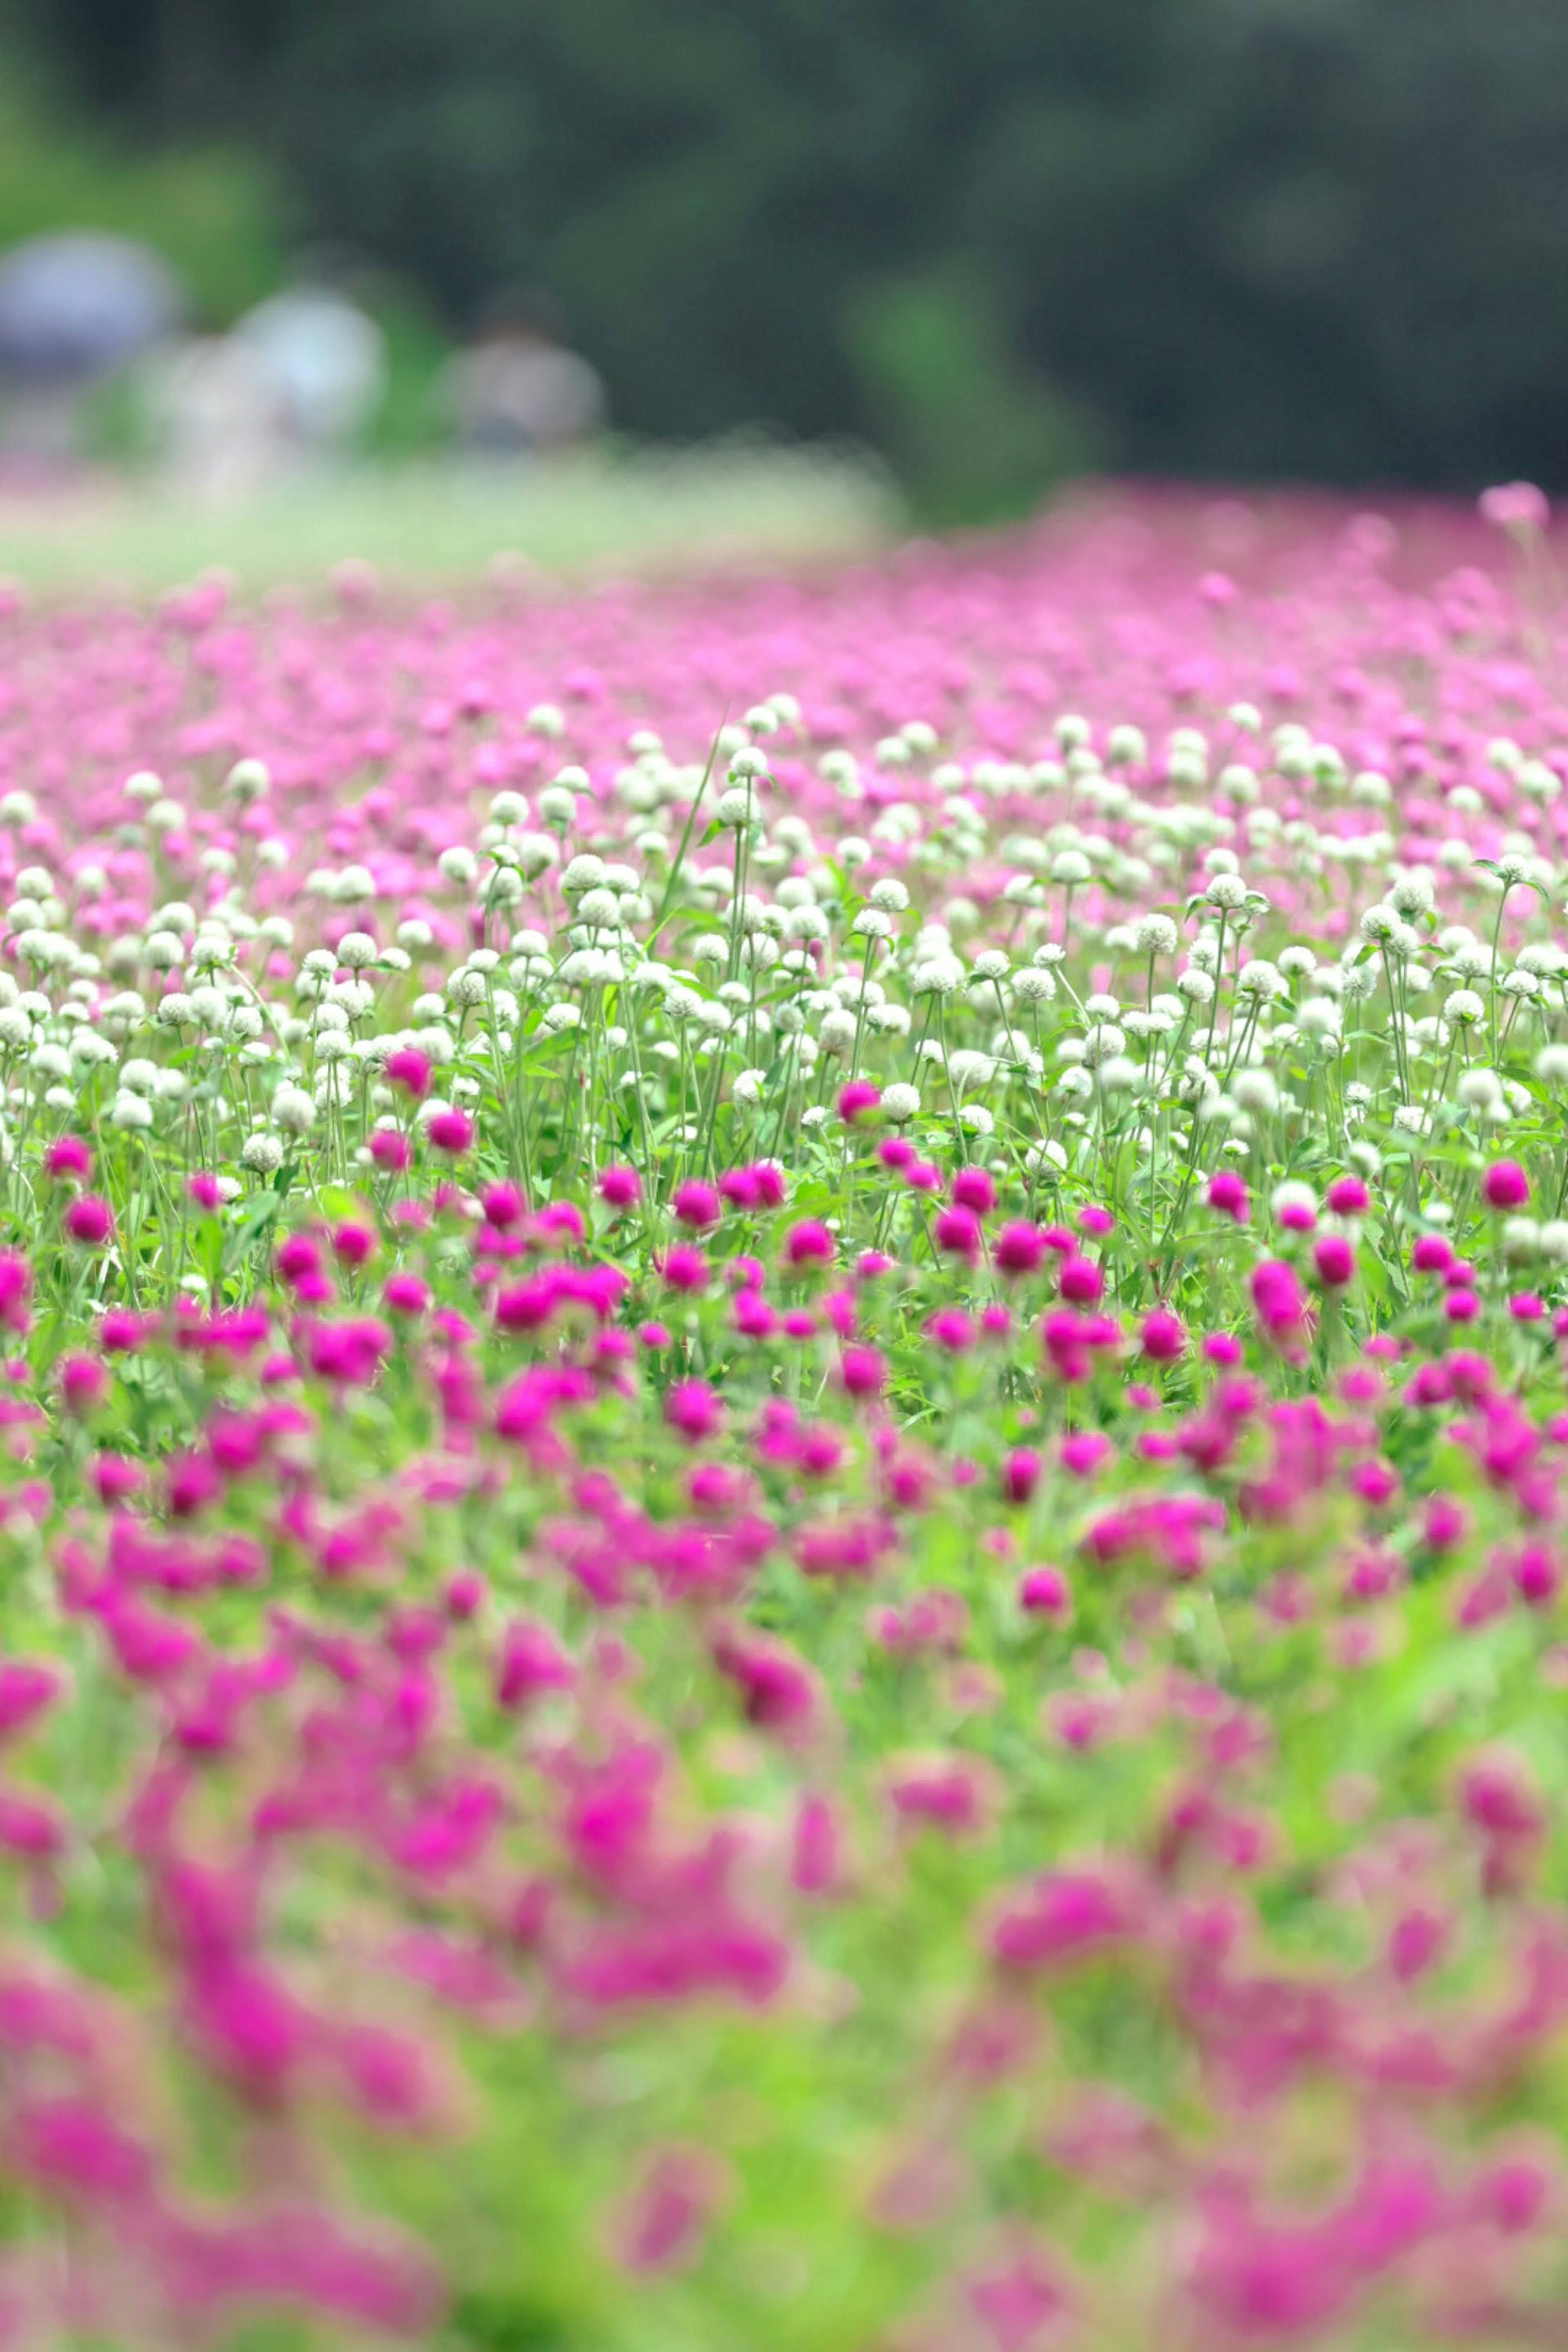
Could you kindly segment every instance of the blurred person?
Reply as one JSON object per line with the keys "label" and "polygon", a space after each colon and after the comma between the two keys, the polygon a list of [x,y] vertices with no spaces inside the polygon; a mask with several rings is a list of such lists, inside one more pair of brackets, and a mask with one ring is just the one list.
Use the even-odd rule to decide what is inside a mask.
{"label": "blurred person", "polygon": [[524,459],[570,446],[604,429],[608,415],[603,381],[589,362],[564,344],[558,319],[547,297],[535,293],[508,293],[489,306],[474,341],[449,361],[437,389],[461,452],[486,462]]}
{"label": "blurred person", "polygon": [[387,376],[385,337],[380,326],[343,287],[344,266],[320,256],[306,262],[296,282],[263,300],[236,324],[231,340],[271,373],[281,406],[285,445],[296,457],[340,459],[363,438],[384,396]]}
{"label": "blurred person", "polygon": [[0,405],[6,457],[25,469],[54,472],[81,457],[83,411],[89,395],[115,372],[174,330],[184,306],[180,282],[160,255],[138,241],[94,231],[68,231],[30,238],[0,258]]}
{"label": "blurred person", "polygon": [[202,499],[222,504],[264,488],[288,467],[290,425],[280,380],[263,353],[234,335],[209,332],[172,341],[148,355],[140,371],[139,391],[158,461],[175,484]]}

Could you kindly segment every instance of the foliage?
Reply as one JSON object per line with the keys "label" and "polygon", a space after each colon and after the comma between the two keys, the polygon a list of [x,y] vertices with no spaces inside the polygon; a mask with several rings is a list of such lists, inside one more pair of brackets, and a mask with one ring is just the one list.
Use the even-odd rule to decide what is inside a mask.
{"label": "foliage", "polygon": [[106,229],[148,241],[173,263],[188,287],[196,313],[225,323],[274,288],[281,272],[279,205],[269,176],[251,156],[231,145],[144,152],[102,132],[71,129],[27,87],[9,78],[0,91],[0,250],[32,236],[70,227]]}
{"label": "foliage", "polygon": [[[1564,350],[1556,187],[1568,106],[1568,18],[1542,0],[1104,0],[1089,10],[1026,1],[757,0],[740,11],[697,0],[449,0],[437,11],[388,0],[269,0],[176,16],[149,0],[36,0],[40,38],[142,127],[200,121],[272,139],[317,223],[416,273],[458,320],[510,279],[553,287],[631,429],[680,437],[768,419],[802,433],[882,431],[935,509],[1015,497],[1013,464],[952,475],[952,452],[998,429],[1015,438],[1020,485],[1061,462],[1041,396],[1082,413],[1109,464],[1142,472],[1468,484],[1515,471],[1553,479]],[[886,288],[939,286],[948,324],[928,385],[908,377],[889,405]],[[1042,391],[996,394],[994,419],[974,394],[995,333],[999,376]],[[953,339],[974,333],[972,370],[952,373]]]}

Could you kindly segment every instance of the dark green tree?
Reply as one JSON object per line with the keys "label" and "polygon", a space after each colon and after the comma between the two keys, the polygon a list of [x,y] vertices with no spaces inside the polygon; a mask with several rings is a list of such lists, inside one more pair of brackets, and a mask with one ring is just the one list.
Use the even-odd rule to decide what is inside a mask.
{"label": "dark green tree", "polygon": [[270,142],[313,225],[417,274],[459,325],[501,286],[548,287],[609,382],[618,419],[649,433],[695,435],[753,420],[878,437],[923,485],[934,512],[997,510],[1080,456],[1154,472],[1465,484],[1519,472],[1568,481],[1559,415],[1568,369],[1568,13],[1552,0],[11,0],[97,101],[152,128],[179,118]]}

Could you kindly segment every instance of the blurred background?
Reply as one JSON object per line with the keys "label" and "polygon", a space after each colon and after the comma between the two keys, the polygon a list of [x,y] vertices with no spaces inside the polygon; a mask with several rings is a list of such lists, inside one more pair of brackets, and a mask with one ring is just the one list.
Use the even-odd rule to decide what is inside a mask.
{"label": "blurred background", "polygon": [[862,544],[891,527],[985,524],[1027,513],[1061,484],[1088,476],[1466,491],[1519,475],[1555,488],[1568,476],[1568,11],[1556,0],[0,0],[0,568],[68,555],[28,499],[94,485],[111,562],[149,528],[134,486],[153,482],[174,539],[205,506],[263,505],[295,544],[328,479],[374,539],[367,467],[397,465],[427,542],[459,562],[502,513],[543,562],[582,530],[658,540],[705,498],[708,538]]}

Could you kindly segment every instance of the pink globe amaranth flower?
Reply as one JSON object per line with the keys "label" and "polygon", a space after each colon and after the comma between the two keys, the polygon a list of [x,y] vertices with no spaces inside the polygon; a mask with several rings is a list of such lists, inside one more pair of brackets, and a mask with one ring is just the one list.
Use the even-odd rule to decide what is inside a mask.
{"label": "pink globe amaranth flower", "polygon": [[865,1345],[856,1344],[844,1347],[840,1360],[840,1378],[846,1392],[858,1399],[879,1398],[886,1386],[887,1370],[885,1359],[877,1349]]}
{"label": "pink globe amaranth flower", "polygon": [[1443,1304],[1444,1313],[1448,1321],[1458,1324],[1468,1324],[1479,1318],[1482,1311],[1482,1301],[1477,1293],[1466,1287],[1458,1287],[1446,1292]]}
{"label": "pink globe amaranth flower", "polygon": [[689,1443],[701,1443],[716,1434],[723,1423],[723,1404],[717,1392],[702,1381],[689,1380],[673,1384],[665,1399],[665,1417],[670,1427]]}
{"label": "pink globe amaranth flower", "polygon": [[1510,1296],[1508,1303],[1510,1315],[1518,1322],[1533,1323],[1544,1320],[1547,1314],[1546,1303],[1537,1293],[1521,1292]]}
{"label": "pink globe amaranth flower", "polygon": [[401,1173],[408,1168],[412,1156],[411,1145],[406,1136],[394,1127],[375,1128],[370,1138],[368,1147],[373,1162],[389,1173]]}
{"label": "pink globe amaranth flower", "polygon": [[896,1261],[885,1252],[871,1250],[863,1253],[857,1261],[855,1271],[856,1280],[867,1283],[873,1282],[893,1270]]}
{"label": "pink globe amaranth flower", "polygon": [[1530,1198],[1531,1189],[1528,1177],[1520,1163],[1511,1160],[1500,1160],[1486,1168],[1481,1180],[1482,1195],[1489,1208],[1499,1212],[1513,1212],[1522,1209]]}
{"label": "pink globe amaranth flower", "polygon": [[69,1239],[85,1248],[100,1248],[108,1244],[113,1234],[113,1217],[108,1203],[99,1196],[84,1193],[68,1202],[62,1215],[62,1225]]}
{"label": "pink globe amaranth flower", "polygon": [[1446,1237],[1436,1232],[1417,1235],[1411,1247],[1410,1261],[1414,1272],[1425,1275],[1442,1276],[1454,1262],[1454,1253]]}
{"label": "pink globe amaranth flower", "polygon": [[882,1165],[895,1171],[906,1171],[915,1163],[919,1156],[914,1145],[905,1138],[895,1135],[882,1138],[876,1146],[877,1157]]}
{"label": "pink globe amaranth flower", "polygon": [[100,1454],[94,1460],[92,1473],[94,1487],[101,1502],[112,1507],[125,1501],[141,1491],[144,1482],[144,1475],[141,1465],[128,1457],[111,1452]]}
{"label": "pink globe amaranth flower", "polygon": [[722,1207],[721,1198],[716,1188],[703,1181],[692,1179],[683,1182],[676,1188],[671,1200],[671,1210],[677,1221],[698,1232],[709,1230],[719,1223]]}
{"label": "pink globe amaranth flower", "polygon": [[94,1157],[89,1147],[81,1138],[67,1135],[55,1139],[47,1149],[43,1156],[45,1172],[56,1181],[72,1180],[85,1182],[91,1175]]}
{"label": "pink globe amaranth flower", "polygon": [[388,1276],[382,1292],[382,1299],[388,1312],[402,1318],[413,1318],[424,1313],[429,1305],[431,1294],[427,1286],[420,1277],[409,1271],[396,1271]]}
{"label": "pink globe amaranth flower", "polygon": [[1357,1271],[1354,1247],[1344,1234],[1330,1233],[1320,1235],[1314,1244],[1312,1255],[1314,1269],[1319,1282],[1328,1290],[1342,1288],[1350,1284]]}
{"label": "pink globe amaranth flower", "polygon": [[576,1681],[577,1668],[547,1627],[533,1620],[521,1620],[510,1626],[503,1635],[496,1675],[495,1693],[498,1705],[510,1712],[541,1695],[571,1689]]}
{"label": "pink globe amaranth flower", "polygon": [[1016,1504],[1026,1503],[1035,1492],[1043,1470],[1042,1457],[1035,1448],[1016,1447],[1009,1453],[1003,1463],[1001,1480],[1003,1493],[1007,1501]]}
{"label": "pink globe amaranth flower", "polygon": [[1064,1468],[1075,1477],[1088,1477],[1110,1457],[1111,1447],[1110,1439],[1100,1431],[1086,1431],[1071,1433],[1061,1442],[1060,1457]]}
{"label": "pink globe amaranth flower", "polygon": [[361,1268],[375,1255],[378,1244],[374,1230],[357,1220],[345,1220],[331,1232],[332,1251],[341,1263],[352,1268]]}
{"label": "pink globe amaranth flower", "polygon": [[1142,1353],[1152,1362],[1166,1363],[1177,1360],[1184,1352],[1187,1345],[1187,1335],[1182,1320],[1173,1310],[1156,1307],[1144,1318],[1140,1335]]}
{"label": "pink globe amaranth flower", "polygon": [[794,1308],[784,1313],[780,1319],[779,1327],[785,1338],[798,1343],[805,1342],[816,1337],[817,1328],[816,1319],[808,1308]]}
{"label": "pink globe amaranth flower", "polygon": [[951,1192],[953,1204],[970,1211],[980,1218],[989,1214],[995,1205],[995,1184],[988,1170],[971,1165],[956,1171],[952,1182]]}
{"label": "pink globe amaranth flower", "polygon": [[659,1352],[672,1346],[672,1336],[668,1327],[656,1320],[647,1320],[638,1327],[637,1336],[639,1346],[648,1352]]}
{"label": "pink globe amaranth flower", "polygon": [[427,1056],[416,1048],[405,1046],[396,1049],[387,1056],[384,1072],[386,1081],[416,1102],[424,1099],[428,1091],[432,1074],[432,1066]]}
{"label": "pink globe amaranth flower", "polygon": [[447,1613],[460,1623],[475,1617],[488,1597],[489,1586],[483,1575],[473,1570],[458,1570],[449,1576],[444,1589],[443,1599]]}
{"label": "pink globe amaranth flower", "polygon": [[1063,1261],[1058,1279],[1061,1298],[1072,1306],[1094,1306],[1103,1297],[1104,1278],[1102,1270],[1094,1261],[1079,1256],[1071,1256]]}
{"label": "pink globe amaranth flower", "polygon": [[735,1295],[731,1311],[731,1319],[736,1329],[744,1337],[760,1340],[771,1338],[778,1327],[778,1317],[760,1291],[745,1286]]}
{"label": "pink globe amaranth flower", "polygon": [[300,1232],[286,1235],[279,1243],[274,1254],[274,1268],[279,1279],[291,1286],[297,1286],[301,1280],[322,1272],[322,1259],[320,1246],[312,1237]]}
{"label": "pink globe amaranth flower", "polygon": [[1013,1277],[1028,1276],[1037,1271],[1046,1256],[1046,1242],[1038,1228],[1026,1220],[1005,1224],[996,1235],[993,1247],[993,1261],[999,1274]]}
{"label": "pink globe amaranth flower", "polygon": [[520,1223],[526,1213],[526,1204],[520,1188],[509,1181],[502,1180],[484,1187],[479,1193],[479,1203],[487,1223],[498,1232],[508,1233]]}
{"label": "pink globe amaranth flower", "polygon": [[98,1328],[99,1344],[107,1354],[132,1352],[142,1344],[145,1334],[142,1320],[130,1310],[122,1308],[108,1309],[100,1321]]}
{"label": "pink globe amaranth flower", "polygon": [[723,1201],[731,1206],[743,1213],[755,1212],[761,1205],[761,1197],[754,1171],[748,1166],[725,1171],[720,1177],[718,1188]]}
{"label": "pink globe amaranth flower", "polygon": [[1254,1269],[1249,1282],[1254,1309],[1265,1337],[1285,1354],[1300,1354],[1303,1339],[1310,1328],[1308,1304],[1292,1268],[1280,1259],[1263,1260]]}
{"label": "pink globe amaranth flower", "polygon": [[1100,1205],[1090,1203],[1079,1208],[1076,1220],[1079,1231],[1094,1238],[1102,1238],[1116,1229],[1116,1220],[1112,1212]]}
{"label": "pink globe amaranth flower", "polygon": [[1443,1495],[1436,1495],[1428,1500],[1422,1522],[1422,1534],[1426,1544],[1438,1551],[1451,1549],[1463,1540],[1468,1530],[1469,1516],[1464,1505],[1455,1498]]}
{"label": "pink globe amaranth flower", "polygon": [[936,1248],[944,1254],[972,1262],[980,1256],[983,1242],[983,1231],[977,1214],[968,1206],[956,1202],[939,1211],[933,1220],[932,1232]]}
{"label": "pink globe amaranth flower", "polygon": [[969,1317],[961,1308],[950,1307],[938,1310],[928,1318],[924,1328],[926,1335],[949,1352],[957,1353],[965,1351],[973,1344],[974,1328]]}
{"label": "pink globe amaranth flower", "polygon": [[1208,1207],[1240,1225],[1249,1220],[1249,1199],[1247,1186],[1241,1176],[1235,1171],[1221,1168],[1210,1178],[1205,1195]]}
{"label": "pink globe amaranth flower", "polygon": [[1289,1200],[1283,1203],[1277,1212],[1276,1221],[1282,1229],[1289,1232],[1304,1233],[1313,1230],[1317,1222],[1317,1211],[1308,1201]]}
{"label": "pink globe amaranth flower", "polygon": [[535,1213],[529,1227],[531,1246],[546,1249],[569,1249],[581,1244],[586,1237],[586,1225],[582,1212],[574,1202],[563,1199],[547,1203]]}
{"label": "pink globe amaranth flower", "polygon": [[656,1255],[654,1263],[666,1286],[672,1290],[691,1294],[706,1287],[710,1271],[706,1255],[696,1244],[677,1244],[663,1253]]}
{"label": "pink globe amaranth flower", "polygon": [[62,1404],[67,1412],[77,1417],[83,1417],[101,1406],[109,1393],[111,1377],[99,1358],[74,1352],[63,1357],[58,1364],[58,1372]]}
{"label": "pink globe amaranth flower", "polygon": [[1545,1542],[1537,1540],[1522,1545],[1508,1561],[1508,1574],[1521,1598],[1531,1607],[1543,1608],[1555,1599],[1562,1582],[1562,1569]]}
{"label": "pink globe amaranth flower", "polygon": [[867,1080],[852,1080],[840,1088],[837,1100],[837,1114],[845,1123],[853,1126],[880,1104],[880,1089]]}
{"label": "pink globe amaranth flower", "polygon": [[816,1219],[802,1219],[791,1225],[784,1238],[783,1255],[785,1263],[794,1268],[831,1265],[836,1255],[837,1245],[835,1236],[826,1224]]}
{"label": "pink globe amaranth flower", "polygon": [[1370,1196],[1367,1187],[1359,1177],[1348,1175],[1333,1180],[1325,1192],[1325,1204],[1331,1213],[1340,1216],[1352,1217],[1364,1214],[1370,1204]]}
{"label": "pink globe amaranth flower", "polygon": [[187,1186],[187,1195],[195,1206],[208,1213],[216,1213],[222,1204],[222,1195],[216,1176],[207,1171],[198,1171],[190,1177]]}
{"label": "pink globe amaranth flower", "polygon": [[628,1211],[637,1206],[642,1195],[641,1179],[636,1169],[624,1163],[605,1167],[599,1175],[597,1188],[601,1197],[608,1206],[619,1212]]}
{"label": "pink globe amaranth flower", "polygon": [[[27,1260],[17,1252],[0,1249],[0,1328],[24,1337],[31,1328],[30,1301],[33,1283],[32,1271]],[[20,1377],[26,1377],[25,1365]]]}
{"label": "pink globe amaranth flower", "polygon": [[1038,1566],[1026,1571],[1019,1581],[1019,1601],[1027,1613],[1063,1622],[1072,1614],[1072,1594],[1068,1578],[1060,1569],[1053,1566]]}
{"label": "pink globe amaranth flower", "polygon": [[434,1113],[426,1123],[425,1132],[426,1139],[435,1149],[446,1155],[454,1158],[462,1156],[471,1149],[475,1135],[474,1122],[467,1113],[455,1108]]}

